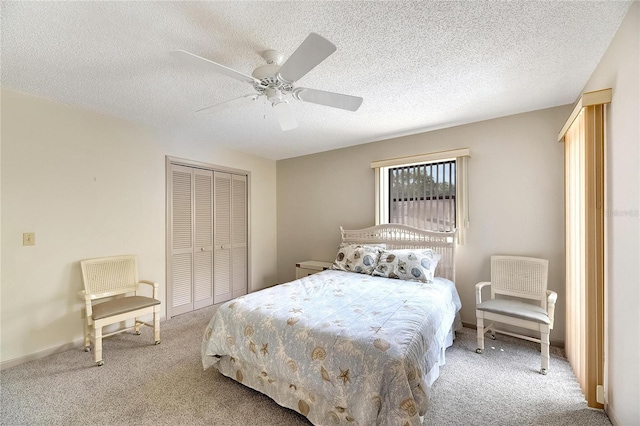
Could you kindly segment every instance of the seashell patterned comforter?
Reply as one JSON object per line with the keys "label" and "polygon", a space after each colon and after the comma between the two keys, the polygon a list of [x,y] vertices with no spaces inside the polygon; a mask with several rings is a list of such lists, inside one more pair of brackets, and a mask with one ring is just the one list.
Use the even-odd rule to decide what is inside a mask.
{"label": "seashell patterned comforter", "polygon": [[453,331],[461,304],[454,283],[443,278],[436,278],[432,283],[412,282],[334,270],[328,270],[285,284],[279,285],[232,300],[220,306],[206,328],[202,346],[202,359],[205,369],[215,365],[223,374],[267,395],[281,405],[300,412],[316,425],[350,424],[355,425],[418,425],[428,406],[428,391],[444,361],[444,349],[452,343]]}

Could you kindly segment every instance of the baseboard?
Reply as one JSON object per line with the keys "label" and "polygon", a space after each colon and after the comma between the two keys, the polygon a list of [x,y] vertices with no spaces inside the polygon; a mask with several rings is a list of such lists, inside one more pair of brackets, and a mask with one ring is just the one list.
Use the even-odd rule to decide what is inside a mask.
{"label": "baseboard", "polygon": [[0,362],[0,371],[9,368],[28,362],[43,358],[48,356],[66,351],[72,349],[84,346],[84,340],[85,339],[81,338],[72,342],[68,343],[29,354],[23,356]]}
{"label": "baseboard", "polygon": [[[29,354],[4,361],[0,361],[0,371],[28,362],[43,358],[48,356],[67,351],[68,350],[84,346],[84,338],[80,338],[69,343],[64,344]],[[160,322],[164,322],[167,318],[161,315]]]}
{"label": "baseboard", "polygon": [[[560,341],[550,340],[550,345],[556,347],[564,349],[564,341]],[[462,323],[464,327],[466,327],[472,329],[477,330],[477,325],[474,323],[462,322]]]}
{"label": "baseboard", "polygon": [[604,410],[607,415],[613,426],[617,426],[622,425],[622,423],[618,421],[618,420],[610,406],[607,402],[605,396],[605,401]]}

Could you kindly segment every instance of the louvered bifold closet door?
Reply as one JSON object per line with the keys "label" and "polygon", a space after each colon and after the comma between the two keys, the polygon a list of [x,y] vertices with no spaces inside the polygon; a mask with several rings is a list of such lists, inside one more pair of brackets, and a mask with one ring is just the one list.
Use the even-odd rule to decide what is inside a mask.
{"label": "louvered bifold closet door", "polygon": [[247,293],[247,272],[248,270],[247,257],[247,181],[246,176],[233,175],[232,180],[232,222],[231,236],[232,246],[232,257],[231,261],[232,269],[232,298],[238,297]]}
{"label": "louvered bifold closet door", "polygon": [[232,175],[227,173],[214,172],[214,303],[218,303],[223,302],[232,298],[231,263],[231,205]]}
{"label": "louvered bifold closet door", "polygon": [[195,188],[194,193],[195,198],[194,207],[194,239],[195,243],[194,252],[194,276],[193,287],[194,309],[198,309],[202,307],[213,305],[213,172],[209,170],[194,169],[194,184]]}
{"label": "louvered bifold closet door", "polygon": [[192,284],[193,272],[193,189],[192,169],[187,167],[171,165],[171,201],[170,205],[171,235],[171,260],[169,271],[171,283],[170,300],[171,317],[193,310]]}

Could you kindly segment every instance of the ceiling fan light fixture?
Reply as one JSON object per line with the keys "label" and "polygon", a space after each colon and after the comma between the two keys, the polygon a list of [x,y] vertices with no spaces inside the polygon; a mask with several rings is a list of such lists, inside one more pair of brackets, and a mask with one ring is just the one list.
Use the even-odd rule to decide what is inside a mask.
{"label": "ceiling fan light fixture", "polygon": [[297,122],[288,102],[287,100],[283,100],[272,103],[272,106],[279,122],[280,126],[283,131],[291,130],[297,128]]}
{"label": "ceiling fan light fixture", "polygon": [[275,104],[282,101],[282,95],[281,91],[276,88],[270,87],[266,89],[264,93],[269,101],[275,106]]}

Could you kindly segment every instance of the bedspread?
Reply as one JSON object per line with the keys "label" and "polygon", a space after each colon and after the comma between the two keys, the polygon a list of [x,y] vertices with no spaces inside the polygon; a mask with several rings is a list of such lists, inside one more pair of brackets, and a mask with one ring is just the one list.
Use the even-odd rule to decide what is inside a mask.
{"label": "bedspread", "polygon": [[444,362],[443,356],[449,334],[461,304],[454,283],[442,278],[436,278],[433,283],[411,282],[340,271],[328,270],[304,278],[243,296],[220,306],[207,326],[202,344],[202,361],[205,368],[216,365],[221,372],[248,386],[266,394],[281,405],[297,410],[316,425],[345,424],[376,425],[419,425],[419,417],[426,412],[432,371]]}

